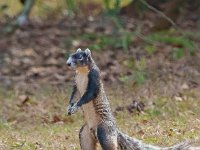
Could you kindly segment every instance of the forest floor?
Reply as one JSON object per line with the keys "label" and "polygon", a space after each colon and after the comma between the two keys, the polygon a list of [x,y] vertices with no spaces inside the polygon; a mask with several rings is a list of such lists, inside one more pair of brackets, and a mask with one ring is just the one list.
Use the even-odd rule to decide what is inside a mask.
{"label": "forest floor", "polygon": [[15,149],[30,150],[39,149],[43,149],[47,150],[52,149],[79,149],[78,134],[83,122],[82,116],[80,112],[72,116],[66,116],[66,108],[71,90],[73,72],[66,67],[65,62],[70,53],[81,47],[85,48],[89,47],[92,51],[93,56],[102,72],[102,76],[110,103],[119,128],[130,135],[151,144],[162,146],[169,146],[187,139],[192,140],[200,136],[200,55],[199,51],[200,35],[199,29],[195,22],[179,20],[181,23],[180,29],[184,30],[184,35],[173,28],[167,31],[150,33],[148,30],[152,23],[148,19],[144,21],[132,19],[125,19],[125,30],[117,28],[108,18],[103,17],[80,19],[64,19],[43,21],[33,20],[27,25],[19,29],[11,36],[5,37],[1,37],[0,42],[0,108],[0,150]]}
{"label": "forest floor", "polygon": [[[83,121],[82,114],[80,111],[76,114],[72,116],[66,116],[66,108],[69,95],[69,88],[63,89],[53,87],[40,87],[42,88],[35,89],[30,92],[26,91],[26,93],[16,90],[1,91],[0,98],[1,113],[0,132],[0,149],[4,150],[11,149],[33,150],[38,149],[42,149],[46,150],[53,149],[67,150],[71,149],[80,149],[78,138],[79,130],[84,123]],[[199,97],[195,96],[193,92],[185,92],[183,98],[177,97],[176,98],[156,96],[153,100],[145,100],[141,101],[145,104],[143,111],[140,111],[141,105],[136,110],[133,106],[131,110],[132,97],[126,95],[127,91],[123,91],[122,88],[107,88],[106,89],[108,97],[111,103],[112,109],[117,122],[118,127],[124,132],[147,143],[162,146],[169,146],[187,140],[193,140],[199,137],[200,133],[200,121],[199,116],[200,112],[199,108],[200,102]],[[124,109],[121,107],[125,107],[129,105],[129,109]]]}

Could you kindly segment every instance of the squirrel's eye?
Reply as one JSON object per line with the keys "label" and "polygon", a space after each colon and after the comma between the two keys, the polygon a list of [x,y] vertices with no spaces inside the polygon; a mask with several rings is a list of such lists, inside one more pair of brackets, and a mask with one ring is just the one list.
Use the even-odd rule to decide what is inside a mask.
{"label": "squirrel's eye", "polygon": [[82,60],[83,58],[83,56],[80,56],[79,59]]}

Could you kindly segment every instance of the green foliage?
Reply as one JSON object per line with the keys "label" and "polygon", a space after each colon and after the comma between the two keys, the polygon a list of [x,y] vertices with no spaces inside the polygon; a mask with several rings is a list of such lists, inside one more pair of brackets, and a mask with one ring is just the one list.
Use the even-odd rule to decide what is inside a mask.
{"label": "green foliage", "polygon": [[144,48],[146,52],[150,55],[152,55],[156,52],[156,48],[155,45],[146,45]]}
{"label": "green foliage", "polygon": [[129,46],[132,41],[132,36],[129,32],[125,31],[122,36],[122,45],[123,49],[128,50]]}
{"label": "green foliage", "polygon": [[128,86],[132,86],[134,83],[133,75],[123,75],[119,77],[119,80],[124,84]]}
{"label": "green foliage", "polygon": [[76,1],[74,0],[65,0],[67,5],[67,8],[69,16],[73,16],[75,12],[76,8],[77,10],[76,6],[77,8]]}
{"label": "green foliage", "polygon": [[104,5],[108,14],[108,15],[113,16],[114,16],[119,12],[120,8],[120,4],[121,0],[114,0],[114,7],[110,6],[112,5],[110,0],[104,0]]}
{"label": "green foliage", "polygon": [[22,148],[25,143],[25,141],[21,141],[23,142],[17,142],[13,143],[12,148],[14,149],[15,148],[20,149],[18,148]]}
{"label": "green foliage", "polygon": [[161,114],[161,110],[160,112],[159,108],[155,108],[157,109],[150,109],[146,111],[151,118],[153,118],[160,115]]}
{"label": "green foliage", "polygon": [[106,9],[109,10],[110,8],[110,0],[104,0],[104,4]]}
{"label": "green foliage", "polygon": [[103,34],[88,33],[84,34],[81,38],[81,40],[88,41],[86,40],[91,41],[95,44],[93,44],[88,47],[92,49],[99,51],[97,50],[103,49],[107,47],[113,46],[113,47],[117,48],[118,46],[118,42],[117,40],[119,39],[115,38],[114,38],[111,36],[110,35],[106,36]]}
{"label": "green foliage", "polygon": [[[171,34],[164,32],[158,32],[160,33],[155,33],[150,35],[145,38],[145,40],[150,41],[153,43],[154,42],[159,42],[173,45],[174,47],[178,47],[176,48],[175,48],[173,53],[173,57],[177,59],[182,58],[184,55],[184,50],[188,50],[190,54],[190,55],[194,55],[195,53],[196,48],[196,44],[191,40],[188,38],[184,36],[169,35]],[[150,51],[154,49],[152,47],[152,49],[148,47],[146,48],[145,49],[145,50],[151,53]]]}
{"label": "green foliage", "polygon": [[134,73],[134,78],[137,84],[143,84],[145,82],[146,78],[146,62],[145,58],[142,58],[139,62],[137,66],[136,65],[136,69]]}
{"label": "green foliage", "polygon": [[128,50],[129,46],[133,39],[133,37],[132,33],[126,32],[122,32],[124,33],[115,33],[111,35],[107,35],[99,33],[98,34],[94,33],[86,33],[80,37],[77,38],[80,38],[82,40],[91,42],[91,40],[93,44],[89,46],[92,49],[98,51],[102,49],[108,48],[111,47],[117,49],[121,48],[125,50]]}
{"label": "green foliage", "polygon": [[144,83],[146,79],[146,73],[144,71],[136,70],[134,73],[134,78],[136,82],[136,83],[140,85]]}
{"label": "green foliage", "polygon": [[128,60],[124,62],[124,65],[131,69],[132,69],[131,75],[123,75],[118,79],[122,82],[127,85],[132,86],[134,84],[135,84],[139,85],[144,84],[144,83],[146,79],[146,62],[145,58],[142,58],[141,60],[136,63],[135,63],[133,59]]}
{"label": "green foliage", "polygon": [[125,60],[124,59],[123,65],[129,68],[129,69],[133,69],[135,65],[135,61],[134,58],[130,58]]}
{"label": "green foliage", "polygon": [[121,44],[117,44],[116,43],[117,47],[121,47],[125,50],[128,50],[128,48],[132,40],[133,34],[131,34],[129,30],[128,32],[123,26],[122,22],[120,18],[117,14],[118,14],[120,10],[120,6],[121,0],[115,0],[114,2],[114,6],[112,9],[111,6],[110,0],[104,0],[104,4],[108,15],[113,22],[117,29],[116,30],[121,36],[119,41],[117,40],[116,42]]}
{"label": "green foliage", "polygon": [[184,49],[182,48],[174,48],[173,51],[173,58],[175,59],[179,59],[183,57],[184,55]]}

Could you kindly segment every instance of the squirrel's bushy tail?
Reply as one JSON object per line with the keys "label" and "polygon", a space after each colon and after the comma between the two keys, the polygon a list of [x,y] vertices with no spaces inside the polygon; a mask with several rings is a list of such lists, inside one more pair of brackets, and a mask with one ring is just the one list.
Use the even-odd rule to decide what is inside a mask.
{"label": "squirrel's bushy tail", "polygon": [[143,143],[142,141],[134,138],[132,138],[125,134],[119,131],[118,132],[118,137],[117,137],[119,149],[122,150],[188,150],[189,148],[189,142],[185,142],[172,146],[173,147],[163,148],[159,147]]}

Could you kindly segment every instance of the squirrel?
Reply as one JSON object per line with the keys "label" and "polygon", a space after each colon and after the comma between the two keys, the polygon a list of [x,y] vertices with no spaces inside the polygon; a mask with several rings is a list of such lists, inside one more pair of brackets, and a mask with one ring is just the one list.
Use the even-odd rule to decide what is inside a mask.
{"label": "squirrel", "polygon": [[80,130],[79,134],[80,146],[82,150],[97,150],[97,143],[100,143],[101,148],[104,150],[187,150],[189,146],[189,142],[183,142],[174,146],[165,148],[161,148],[156,146],[146,144],[139,140],[131,137],[123,133],[117,128],[115,119],[112,113],[109,102],[104,89],[99,68],[98,68],[91,55],[91,51],[87,48],[86,50],[82,50],[79,48],[76,52],[70,55],[66,63],[72,69],[76,70],[75,81],[67,110],[68,115],[71,115],[75,113],[81,108],[85,119],[85,123]]}

